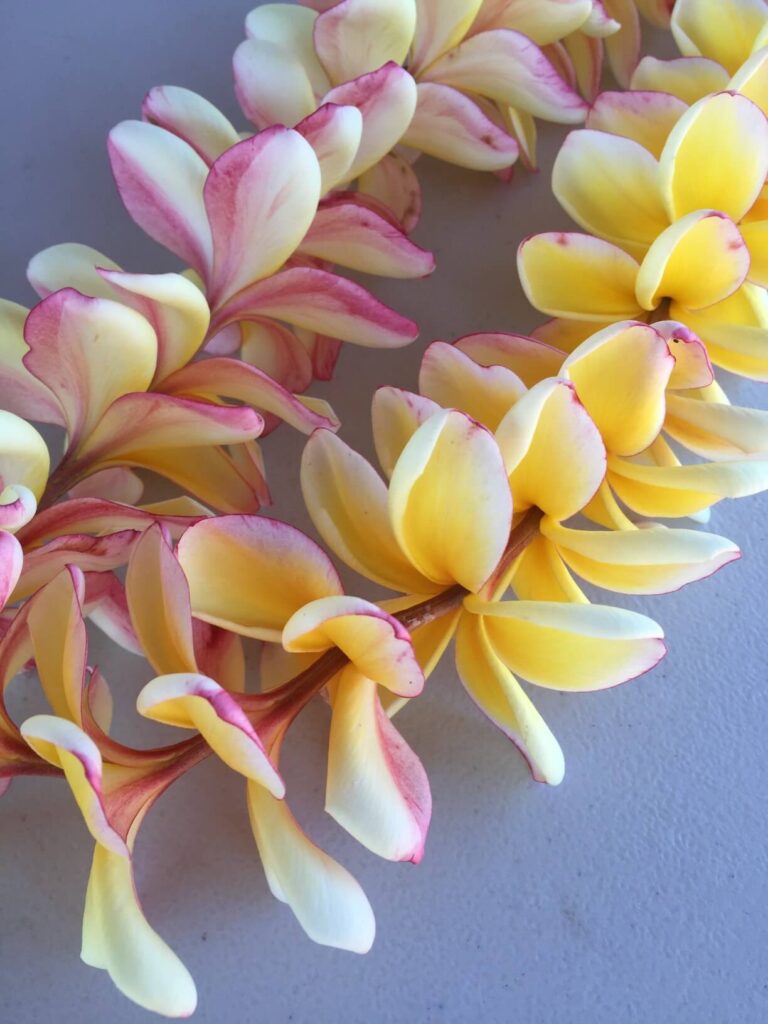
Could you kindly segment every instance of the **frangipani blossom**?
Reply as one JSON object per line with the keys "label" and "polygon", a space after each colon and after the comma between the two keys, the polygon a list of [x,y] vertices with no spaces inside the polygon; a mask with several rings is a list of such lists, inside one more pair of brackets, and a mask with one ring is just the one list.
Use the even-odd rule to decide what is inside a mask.
{"label": "frangipani blossom", "polygon": [[[534,236],[521,245],[518,260],[522,283],[531,302],[539,309],[559,318],[597,322],[640,317],[672,318],[686,324],[706,343],[712,361],[734,372],[762,379],[768,342],[760,306],[767,278],[762,269],[768,258],[760,196],[768,171],[768,119],[750,100],[738,94],[722,93],[702,99],[679,116],[656,159],[640,141],[591,129],[573,133],[565,142],[554,167],[553,182],[557,196],[571,215],[600,238],[568,232]],[[715,135],[721,140],[722,158],[710,175],[699,171],[709,141]]]}
{"label": "frangipani blossom", "polygon": [[[512,737],[528,758],[536,778],[555,784],[562,779],[563,761],[557,743],[507,668],[502,670],[482,638],[486,605],[502,617],[509,613],[495,610],[524,551],[536,539],[542,504],[558,518],[572,515],[589,502],[605,473],[605,454],[599,434],[566,382],[545,382],[513,406],[499,430],[498,446],[489,432],[461,412],[440,409],[433,400],[384,388],[378,393],[374,418],[377,448],[391,477],[388,489],[368,463],[328,431],[318,431],[308,442],[302,464],[302,487],[310,514],[323,539],[345,562],[375,581],[405,593],[431,595],[420,599],[411,595],[399,604],[417,643],[420,607],[432,608],[430,647],[441,652],[458,627],[460,675],[474,700]],[[657,626],[617,613],[615,638],[626,636],[627,676],[617,662],[605,669],[612,685],[653,665],[663,652]],[[564,660],[560,666],[526,675],[530,663],[514,662],[529,681],[569,689],[575,685]],[[589,633],[592,611],[596,621],[604,610],[596,607],[574,617],[571,641],[587,656],[580,637]],[[510,616],[520,607],[521,650],[541,642],[537,627],[525,625],[525,602],[511,602]],[[561,454],[554,446],[545,452],[541,446],[564,436],[574,437],[574,452]],[[581,444],[594,450],[594,465],[576,460]],[[519,494],[517,525],[511,530],[511,494]],[[586,679],[592,673],[588,659],[581,668]],[[570,483],[559,492],[562,474],[569,475]],[[567,612],[563,612],[562,629],[568,635]],[[557,468],[546,462],[546,454],[557,458]],[[480,594],[474,605],[467,594]],[[595,633],[595,659],[600,641]]]}
{"label": "frangipani blossom", "polygon": [[[414,221],[413,180],[401,155],[393,147],[400,142],[411,152],[423,152],[475,170],[504,171],[516,161],[521,146],[531,164],[535,158],[535,116],[562,123],[576,123],[584,118],[586,105],[558,69],[568,52],[548,57],[543,49],[582,27],[602,31],[592,14],[603,7],[588,0],[564,0],[546,3],[544,12],[517,0],[461,0],[457,3],[440,0],[347,0],[334,4],[296,6],[272,4],[254,9],[245,21],[248,38],[236,51],[234,63],[238,97],[245,112],[259,127],[279,120],[294,125],[326,101],[358,105],[363,115],[363,153],[349,170],[350,178],[360,177],[360,189],[387,202],[408,228]],[[617,31],[615,22],[606,31]]]}
{"label": "frangipani blossom", "polygon": [[328,258],[364,270],[418,276],[432,271],[432,257],[408,241],[387,217],[351,198],[336,195],[318,210],[324,185],[322,172],[343,152],[355,152],[356,141],[338,130],[348,108],[335,106],[316,112],[317,131],[271,127],[226,149],[210,166],[187,141],[152,122],[126,121],[113,128],[109,141],[110,159],[121,197],[133,219],[152,237],[180,257],[198,275],[211,309],[210,341],[244,323],[244,342],[252,341],[250,358],[268,373],[275,373],[281,363],[273,348],[286,345],[284,322],[292,326],[306,341],[316,374],[321,372],[325,338],[378,347],[395,347],[407,344],[417,335],[416,325],[382,304],[362,287],[326,269]]}

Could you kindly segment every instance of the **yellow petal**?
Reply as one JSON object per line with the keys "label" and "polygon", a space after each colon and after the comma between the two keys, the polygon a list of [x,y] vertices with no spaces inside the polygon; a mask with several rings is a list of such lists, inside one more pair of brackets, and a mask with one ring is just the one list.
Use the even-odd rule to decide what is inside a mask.
{"label": "yellow petal", "polygon": [[608,451],[628,455],[644,450],[658,434],[662,426],[665,412],[665,392],[674,364],[674,360],[663,337],[652,327],[637,323],[625,323],[606,328],[591,337],[571,353],[563,364],[561,373],[573,382],[579,398],[599,430]]}
{"label": "yellow petal", "polygon": [[418,862],[422,859],[432,804],[428,779],[420,761],[393,726],[382,709],[375,683],[350,666],[342,674],[333,691],[325,809],[352,836],[374,853],[389,860]]}
{"label": "yellow petal", "polygon": [[43,439],[33,426],[20,417],[8,411],[0,410],[0,493],[6,488],[18,483],[31,491],[37,501],[41,498],[47,482],[50,465],[50,458],[48,449]]}
{"label": "yellow petal", "polygon": [[692,104],[703,97],[726,89],[728,85],[728,74],[718,62],[701,57],[685,57],[668,60],[663,60],[650,55],[642,58],[633,74],[630,86],[632,90],[658,91],[672,95],[686,104]]}
{"label": "yellow petal", "polygon": [[416,659],[408,632],[398,620],[374,604],[356,597],[337,596],[324,598],[310,602],[300,609],[289,619],[283,631],[282,642],[286,650],[293,653],[302,653],[324,651],[336,646],[340,649],[361,674],[401,696],[414,697],[423,689],[424,680],[422,671]]}
{"label": "yellow petal", "polygon": [[419,389],[422,394],[442,407],[457,408],[494,431],[507,411],[525,391],[525,386],[517,374],[503,366],[481,366],[456,346],[440,342],[435,342],[427,348],[422,359],[419,376]]}
{"label": "yellow petal", "polygon": [[224,516],[202,521],[186,531],[176,552],[189,584],[193,614],[199,618],[241,634],[271,641],[279,641],[285,624],[294,612],[310,601],[320,597],[341,593],[341,584],[329,559],[315,543],[297,529],[280,522],[254,516]]}
{"label": "yellow petal", "polygon": [[642,615],[609,606],[520,601],[487,603],[470,594],[464,605],[471,613],[483,616],[489,643],[499,658],[511,671],[540,686],[563,690],[584,691],[606,688],[635,677],[655,666],[665,653],[662,630],[656,623]]}
{"label": "yellow petal", "polygon": [[735,292],[745,279],[749,270],[749,252],[737,227],[726,215],[712,210],[699,210],[688,214],[677,221],[659,236],[648,251],[637,274],[636,289],[637,301],[644,310],[654,310],[665,297],[693,311],[715,304]]}
{"label": "yellow petal", "polygon": [[714,460],[752,454],[768,453],[768,412],[759,409],[736,407],[726,403],[705,401],[685,395],[669,395],[668,399],[665,432],[700,456]]}
{"label": "yellow petal", "polygon": [[698,531],[651,526],[641,529],[610,531],[596,531],[569,529],[546,518],[541,524],[542,534],[554,544],[571,569],[591,584],[620,593],[635,594],[667,593],[711,574],[729,562],[739,557],[739,549],[726,538]]}
{"label": "yellow petal", "polygon": [[560,746],[541,716],[520,685],[495,653],[488,640],[483,618],[463,615],[457,637],[456,656],[457,670],[468,693],[485,714],[513,741],[528,762],[534,779],[557,786],[564,776],[564,759]]}
{"label": "yellow petal", "polygon": [[685,322],[705,343],[712,362],[731,372],[759,380],[768,380],[768,299],[764,288],[745,283],[741,288],[724,300],[703,310],[693,311],[685,309],[672,302],[670,315]]}
{"label": "yellow petal", "polygon": [[314,42],[316,51],[333,84],[342,83],[378,69],[388,62],[402,64],[411,45],[416,25],[416,5],[414,0],[391,0],[385,7],[375,0],[344,0],[317,17],[314,29]]}
{"label": "yellow petal", "polygon": [[511,409],[498,428],[496,435],[510,480],[516,513],[533,506],[558,519],[566,519],[580,510],[593,496],[605,474],[605,449],[597,428],[578,398],[573,385],[563,381],[548,379],[535,386]]}
{"label": "yellow petal", "polygon": [[672,13],[671,25],[672,33],[680,51],[687,56],[702,55],[717,61],[732,73],[746,60],[750,53],[755,39],[766,21],[766,10],[763,0],[741,0],[734,4],[725,4],[720,0],[677,0]]}
{"label": "yellow petal", "polygon": [[658,159],[673,126],[687,110],[687,104],[667,92],[643,91],[619,92],[605,91],[597,97],[587,118],[587,128],[631,139],[643,146],[654,157]]}
{"label": "yellow petal", "polygon": [[764,287],[768,287],[768,221],[760,220],[741,224],[740,229],[742,237],[749,251],[750,263],[748,279],[751,283]]}
{"label": "yellow petal", "polygon": [[411,565],[399,547],[390,524],[385,484],[365,459],[328,430],[320,430],[315,432],[306,445],[301,463],[301,485],[305,503],[313,522],[324,541],[344,562],[366,577],[392,589],[406,592],[429,593],[435,586]]}
{"label": "yellow petal", "polygon": [[554,232],[533,236],[522,243],[518,252],[518,269],[522,285],[528,299],[535,308],[552,316],[591,321],[610,321],[633,318],[641,311],[635,296],[635,282],[639,268],[633,257],[611,243],[590,236],[574,233]]}
{"label": "yellow petal", "polygon": [[[509,580],[518,599],[526,601],[551,601],[579,603],[586,603],[587,599],[571,576],[556,548],[546,537],[539,535],[533,539],[515,562]],[[493,596],[500,599],[504,592],[500,585]]]}
{"label": "yellow petal", "polygon": [[347,871],[309,840],[296,821],[286,803],[275,799],[260,786],[249,782],[247,790],[248,807],[251,824],[269,887],[275,897],[289,905],[308,936],[317,943],[358,953],[366,953],[373,943],[375,928],[373,913],[364,892],[356,881]]}
{"label": "yellow petal", "polygon": [[[659,178],[661,191],[671,220],[676,220],[694,211],[708,209],[717,210],[738,222],[752,206],[763,188],[768,172],[768,121],[762,111],[746,98],[730,93],[721,93],[701,99],[683,115],[671,131],[659,161]],[[712,139],[717,139],[718,160],[711,160]]]}
{"label": "yellow petal", "polygon": [[377,457],[386,475],[390,476],[404,448],[419,426],[441,409],[439,405],[430,399],[398,388],[386,386],[377,389],[372,399],[372,421],[374,441]]}
{"label": "yellow petal", "polygon": [[635,141],[605,132],[584,129],[570,133],[560,148],[553,167],[552,186],[555,196],[569,215],[585,230],[615,243],[633,254],[642,256],[645,250],[669,223],[658,188],[658,164],[648,150]]}
{"label": "yellow petal", "polygon": [[[499,332],[495,333],[479,333],[463,336],[454,343],[454,347],[467,355],[477,364],[488,367],[503,367],[509,370],[529,388],[545,378],[557,375],[565,354],[557,348],[534,337]],[[585,329],[588,335],[592,330],[587,326]]]}
{"label": "yellow petal", "polygon": [[764,114],[768,114],[768,48],[762,47],[755,52],[737,71],[728,85],[728,89],[747,97],[761,109]]}
{"label": "yellow petal", "polygon": [[441,411],[422,424],[405,447],[394,469],[389,492],[390,517],[398,543],[413,564],[428,578],[442,585],[458,583],[470,590],[478,590],[495,568],[505,549],[511,524],[512,504],[508,481],[501,454],[491,434],[469,418],[455,411]]}

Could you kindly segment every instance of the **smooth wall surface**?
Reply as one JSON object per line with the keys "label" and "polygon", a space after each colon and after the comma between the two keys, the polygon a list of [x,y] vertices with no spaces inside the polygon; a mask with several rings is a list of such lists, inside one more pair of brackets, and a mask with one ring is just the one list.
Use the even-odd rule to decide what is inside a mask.
{"label": "smooth wall surface", "polygon": [[[528,1024],[756,1024],[768,1016],[766,807],[768,695],[766,684],[766,499],[719,505],[710,528],[738,541],[745,557],[711,579],[666,598],[616,601],[658,618],[666,628],[671,653],[655,672],[625,686],[595,695],[533,695],[566,751],[567,779],[552,791],[532,782],[517,752],[469,702],[447,659],[422,697],[398,719],[398,726],[425,763],[433,786],[434,814],[425,860],[419,867],[378,862],[321,813],[327,711],[313,706],[299,729],[287,777],[297,811],[313,837],[359,877],[377,913],[378,941],[366,958],[319,948],[306,939],[287,908],[270,898],[250,834],[240,781],[218,763],[205,763],[162,799],[142,829],[138,850],[140,891],[150,920],[189,966],[198,983],[200,1023],[336,1024],[460,1024],[474,1020]],[[173,269],[174,259],[145,237],[124,213],[111,181],[103,139],[114,122],[137,115],[144,92],[153,84],[179,84],[201,91],[245,128],[232,96],[230,62],[248,6],[232,0],[29,0],[0,3],[0,126],[0,295],[31,303],[23,271],[30,255],[53,242],[80,241],[95,246],[131,270]],[[548,193],[549,168],[561,131],[544,132],[541,173],[505,186],[494,178],[424,161],[425,214],[415,238],[436,250],[439,270],[427,282],[371,282],[376,294],[422,323],[421,339],[396,354],[346,348],[334,383],[318,388],[342,415],[344,438],[370,454],[368,403],[377,383],[413,386],[425,343],[483,329],[526,331],[538,323],[517,282],[513,255],[523,236],[569,224]],[[79,964],[79,929],[92,843],[62,784],[33,779],[15,783],[0,804],[0,1020],[21,1024],[132,1023],[150,1018],[118,995],[105,974]],[[299,439],[283,428],[264,445],[278,515],[305,526],[297,492]],[[123,735],[133,735],[130,706],[151,673],[144,663],[96,641],[93,652],[120,698]],[[766,406],[766,388],[725,381],[733,400]],[[38,708],[24,693],[15,706],[22,715]]]}

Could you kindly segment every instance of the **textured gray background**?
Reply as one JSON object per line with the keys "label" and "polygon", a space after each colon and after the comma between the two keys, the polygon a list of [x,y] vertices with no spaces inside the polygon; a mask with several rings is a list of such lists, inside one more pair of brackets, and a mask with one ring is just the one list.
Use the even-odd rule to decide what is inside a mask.
{"label": "textured gray background", "polygon": [[[533,784],[514,750],[465,698],[448,662],[398,724],[430,773],[436,806],[426,856],[420,868],[377,861],[320,814],[326,709],[313,706],[301,727],[303,759],[288,770],[295,807],[315,838],[355,872],[378,914],[375,950],[363,958],[316,947],[306,940],[287,909],[270,898],[252,845],[239,780],[213,761],[200,767],[163,799],[145,824],[139,846],[139,883],[149,918],[188,964],[199,986],[199,1022],[417,1022],[516,1021],[526,1024],[749,1024],[767,1019],[766,744],[766,500],[754,499],[718,507],[711,527],[738,540],[745,558],[702,584],[659,600],[623,601],[661,619],[672,648],[657,672],[596,696],[534,695],[566,751],[567,779],[556,791]],[[152,84],[171,83],[198,89],[235,118],[229,63],[248,6],[232,0],[29,0],[23,5],[1,0],[0,295],[31,302],[23,271],[29,255],[52,242],[78,240],[99,247],[131,270],[162,270],[174,264],[129,221],[114,193],[103,140],[111,124],[137,114],[143,94]],[[527,233],[568,225],[548,193],[548,170],[560,132],[545,132],[543,172],[506,187],[492,178],[424,161],[426,212],[416,238],[436,249],[440,268],[429,282],[372,282],[376,293],[422,323],[422,337],[410,350],[386,354],[346,348],[335,383],[324,389],[344,419],[343,436],[369,453],[368,400],[376,383],[412,385],[425,342],[482,329],[528,329],[536,323],[516,281],[513,253]],[[0,809],[0,1020],[29,1024],[74,1020],[120,1024],[149,1019],[115,993],[106,975],[78,962],[80,920],[91,842],[61,784],[34,780],[15,783]],[[266,457],[281,516],[304,522],[295,501],[298,443],[286,430],[267,441]],[[149,675],[139,659],[94,651],[126,708]],[[746,404],[765,404],[765,389],[740,384],[730,392]]]}

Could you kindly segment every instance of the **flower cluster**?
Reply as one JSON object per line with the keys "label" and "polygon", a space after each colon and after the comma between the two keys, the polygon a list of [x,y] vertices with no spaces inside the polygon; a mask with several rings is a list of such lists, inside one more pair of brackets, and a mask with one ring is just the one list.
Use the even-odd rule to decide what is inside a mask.
{"label": "flower cluster", "polygon": [[[677,521],[707,521],[713,504],[768,489],[768,413],[730,405],[712,366],[768,381],[768,207],[768,5],[758,0],[628,0],[344,0],[256,7],[234,59],[237,96],[256,131],[242,133],[202,96],[171,85],[150,90],[139,120],[122,122],[109,135],[109,156],[120,196],[134,221],[182,262],[175,273],[136,274],[82,244],[55,245],[32,258],[27,276],[41,300],[31,309],[0,301],[0,794],[19,776],[64,777],[95,843],[83,919],[82,956],[139,1005],[172,1017],[193,1013],[197,996],[190,974],[145,918],[134,885],[132,854],[144,815],[173,782],[212,754],[244,779],[248,816],[269,886],[314,941],[364,953],[374,938],[374,912],[356,880],[308,837],[290,809],[279,760],[292,726],[311,699],[324,698],[330,709],[325,811],[356,840],[385,860],[420,861],[432,813],[429,783],[420,761],[393,724],[454,641],[457,674],[473,701],[521,749],[535,779],[556,786],[564,776],[564,754],[526,687],[581,692],[613,686],[650,670],[666,653],[662,628],[646,616],[604,602],[606,596],[660,594],[700,580],[740,556],[731,540]],[[372,429],[381,474],[337,435],[340,421],[328,404],[304,392],[332,372],[342,342],[392,348],[414,340],[417,327],[337,270],[415,279],[433,271],[433,257],[408,238],[422,204],[413,162],[420,153],[505,176],[519,155],[535,164],[535,117],[575,125],[553,165],[554,194],[584,231],[535,235],[520,246],[519,274],[532,304],[552,318],[532,334],[474,334],[425,348],[417,393],[383,386],[372,399]],[[283,422],[308,436],[300,467],[300,490],[318,535],[338,560],[385,592],[375,601],[345,591],[331,557],[316,541],[289,524],[256,514],[270,498],[259,439]],[[117,741],[111,733],[112,703],[107,677],[89,659],[88,622],[140,659],[137,713],[169,727],[169,743],[150,749]],[[639,13],[672,31],[684,57],[668,61],[639,56]],[[17,722],[6,707],[6,688],[38,682],[49,711]],[[624,91],[599,92],[605,54]]]}

